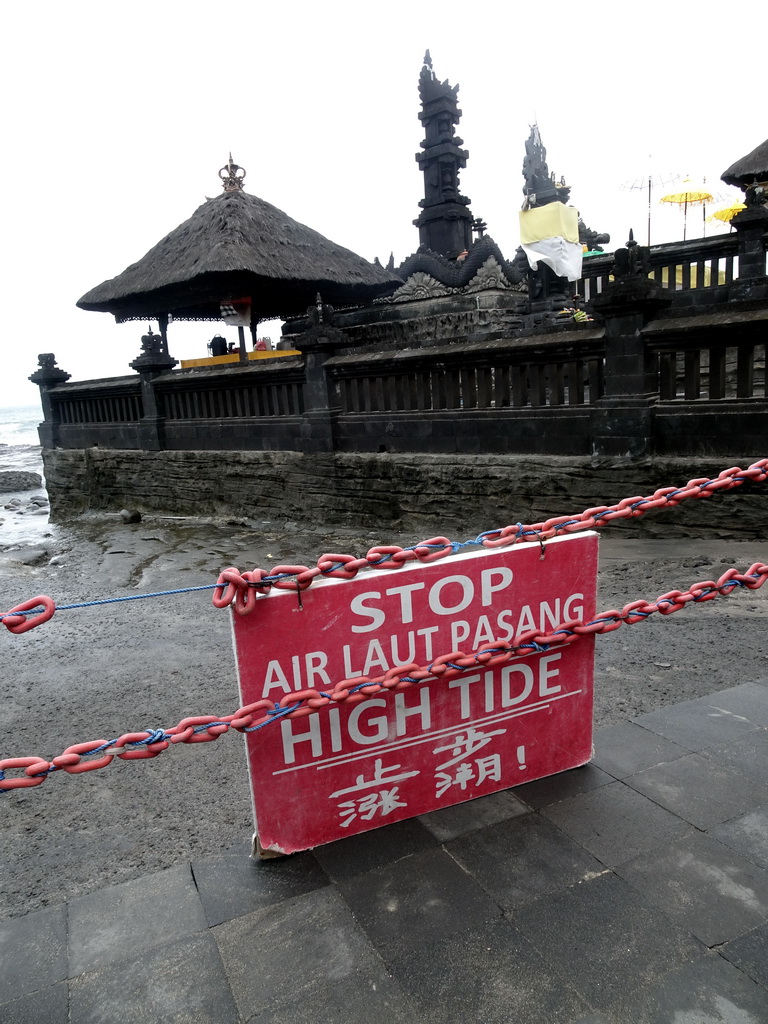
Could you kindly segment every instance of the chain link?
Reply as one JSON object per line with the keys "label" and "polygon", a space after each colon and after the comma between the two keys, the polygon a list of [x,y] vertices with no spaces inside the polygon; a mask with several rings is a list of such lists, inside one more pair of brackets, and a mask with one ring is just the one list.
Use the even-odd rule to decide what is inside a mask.
{"label": "chain link", "polygon": [[[51,761],[38,757],[20,757],[0,760],[0,792],[40,785],[55,770],[77,774],[107,767],[116,756],[124,761],[156,757],[172,744],[212,742],[231,729],[244,733],[258,730],[283,717],[296,718],[342,703],[353,704],[386,691],[398,692],[426,681],[453,679],[468,671],[505,664],[513,659],[562,647],[591,634],[601,635],[643,621],[656,612],[667,615],[683,609],[690,603],[703,603],[719,596],[729,597],[738,589],[758,590],[768,579],[768,565],[757,561],[743,574],[731,567],[717,581],[707,580],[692,584],[686,592],[672,591],[651,602],[636,600],[619,609],[606,610],[589,621],[575,620],[564,622],[551,632],[529,631],[511,641],[495,641],[469,654],[459,651],[443,654],[424,667],[414,663],[393,668],[376,677],[361,676],[340,680],[328,691],[305,689],[285,696],[276,704],[266,698],[238,709],[233,715],[188,717],[172,728],[127,733],[113,740],[96,740],[72,745]],[[5,772],[14,769],[24,769],[19,777],[7,778]],[[385,557],[396,552],[383,551]]]}

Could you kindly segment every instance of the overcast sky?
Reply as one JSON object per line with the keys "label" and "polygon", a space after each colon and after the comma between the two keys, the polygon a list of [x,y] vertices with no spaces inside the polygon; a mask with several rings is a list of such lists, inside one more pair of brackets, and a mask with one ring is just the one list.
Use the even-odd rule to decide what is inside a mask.
{"label": "overcast sky", "polygon": [[[2,7],[3,197],[4,368],[0,385],[0,405],[34,404],[38,389],[28,382],[40,352],[55,352],[59,366],[81,380],[129,373],[147,324],[116,325],[111,315],[77,310],[75,303],[88,289],[120,273],[221,189],[217,174],[229,154],[247,170],[246,189],[365,258],[401,261],[417,248],[421,176],[414,158],[422,137],[417,86],[424,52],[429,47],[438,77],[460,84],[461,136],[470,155],[460,187],[509,259],[518,244],[517,214],[522,198],[521,166],[530,123],[539,123],[550,169],[572,186],[571,200],[591,228],[612,233],[611,249],[624,243],[629,227],[645,242],[648,193],[627,187],[653,176],[703,179],[724,203],[737,194],[719,181],[721,171],[768,136],[761,53],[750,45],[748,19],[731,17],[720,4],[705,18],[703,6],[679,2],[522,4],[508,1],[365,4],[343,0],[215,5],[191,0],[134,0],[130,3],[41,0]],[[176,358],[205,356],[207,341],[219,330],[235,339],[237,329],[200,323],[171,325],[168,344]],[[653,193],[652,243],[682,238],[682,212],[657,204],[664,187]],[[702,211],[691,212],[687,237],[702,235]]]}

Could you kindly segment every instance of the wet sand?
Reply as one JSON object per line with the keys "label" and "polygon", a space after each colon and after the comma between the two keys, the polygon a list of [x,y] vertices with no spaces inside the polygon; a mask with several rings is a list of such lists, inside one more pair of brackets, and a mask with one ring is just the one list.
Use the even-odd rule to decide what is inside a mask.
{"label": "wet sand", "polygon": [[[239,704],[228,613],[212,608],[210,590],[58,612],[50,622],[22,636],[0,635],[2,707],[2,757],[59,755],[70,744],[175,724],[188,715],[232,713]],[[39,786],[0,797],[4,869],[0,883],[0,917],[13,916],[182,861],[236,848],[240,856],[253,829],[242,738],[230,733],[212,744],[180,745],[151,760],[123,762],[78,777],[57,773]],[[382,536],[368,531],[301,529],[294,524],[205,522],[151,517],[127,527],[115,516],[83,519],[70,526],[42,527],[35,542],[42,554],[35,565],[22,564],[13,550],[0,553],[0,603],[4,609],[40,593],[50,594],[60,605],[213,583],[222,567],[231,564],[243,569],[286,563],[313,564],[325,550],[363,554],[375,543],[410,543],[421,538]],[[596,640],[596,725],[617,723],[662,706],[768,676],[768,653],[764,641],[768,585],[623,628]],[[602,531],[598,605],[600,611],[716,577],[732,565],[744,572],[754,561],[768,561],[768,547],[760,541],[627,539],[616,524]]]}

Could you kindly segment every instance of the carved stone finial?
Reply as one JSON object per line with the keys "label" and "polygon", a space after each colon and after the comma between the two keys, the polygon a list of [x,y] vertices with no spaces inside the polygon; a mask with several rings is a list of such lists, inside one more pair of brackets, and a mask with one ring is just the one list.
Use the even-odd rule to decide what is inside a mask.
{"label": "carved stone finial", "polygon": [[626,247],[617,249],[614,254],[614,265],[611,272],[616,281],[629,278],[640,278],[647,279],[650,269],[650,248],[638,245],[631,228]]}
{"label": "carved stone finial", "polygon": [[162,336],[154,334],[150,325],[148,325],[148,333],[141,338],[141,343],[142,351],[146,354],[155,354],[162,352]]}
{"label": "carved stone finial", "polygon": [[555,181],[554,173],[550,174],[546,159],[546,149],[543,144],[538,125],[530,125],[530,134],[525,144],[525,155],[522,171],[525,182],[523,192],[528,206],[540,206],[557,200],[565,204],[569,201],[570,189],[561,175],[559,183]]}
{"label": "carved stone finial", "polygon": [[42,353],[38,355],[38,361],[39,367],[28,379],[36,384],[52,386],[58,383],[62,383],[71,378],[71,375],[57,367],[54,353]]}
{"label": "carved stone finial", "polygon": [[[447,79],[441,83],[434,72],[430,55],[427,49],[420,74],[419,83],[420,97],[423,103],[435,102],[442,100],[447,100],[456,105],[460,85],[451,86]],[[461,112],[457,111],[459,117]]]}
{"label": "carved stone finial", "polygon": [[246,171],[234,162],[230,152],[228,163],[217,172],[223,183],[223,188],[224,192],[234,192],[243,191],[243,181],[246,175]]}
{"label": "carved stone finial", "polygon": [[170,356],[164,349],[162,335],[154,333],[148,324],[148,331],[141,339],[141,354],[128,365],[139,373],[144,372],[154,374],[165,372],[176,366],[178,361]]}
{"label": "carved stone finial", "polygon": [[466,165],[468,153],[462,149],[463,140],[454,133],[461,116],[458,106],[458,85],[452,86],[448,81],[440,82],[433,70],[430,56],[428,51],[419,78],[419,92],[422,109],[418,117],[426,130],[420,152],[415,155],[424,176],[424,198],[419,202],[422,212],[414,222],[419,229],[420,244],[453,259],[472,244],[470,201],[460,193],[459,173]]}

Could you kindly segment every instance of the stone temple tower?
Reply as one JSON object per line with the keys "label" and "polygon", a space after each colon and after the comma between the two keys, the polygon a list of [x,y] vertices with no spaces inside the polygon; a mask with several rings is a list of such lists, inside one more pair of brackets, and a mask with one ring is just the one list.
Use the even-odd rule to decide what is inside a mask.
{"label": "stone temple tower", "polygon": [[472,215],[469,209],[470,200],[461,194],[459,188],[459,170],[467,165],[468,152],[462,148],[463,140],[456,135],[454,126],[458,124],[461,116],[457,103],[458,85],[452,87],[447,81],[440,83],[433,70],[430,55],[427,50],[419,80],[419,90],[422,108],[419,117],[425,129],[425,137],[421,142],[422,150],[415,157],[424,175],[424,199],[419,202],[422,212],[414,222],[419,229],[420,245],[453,260],[472,245]]}

